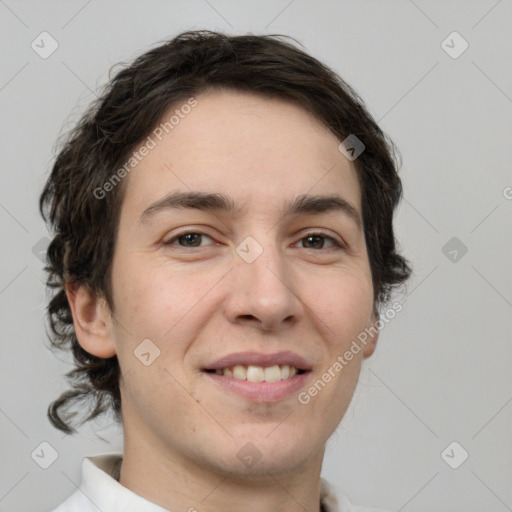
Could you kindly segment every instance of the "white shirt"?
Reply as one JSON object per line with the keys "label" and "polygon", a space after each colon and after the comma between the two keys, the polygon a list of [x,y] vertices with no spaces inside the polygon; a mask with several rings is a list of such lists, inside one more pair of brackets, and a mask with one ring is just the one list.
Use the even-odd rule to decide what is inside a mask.
{"label": "white shirt", "polygon": [[[122,460],[122,454],[115,453],[83,458],[82,467],[82,477],[80,486],[74,493],[52,512],[171,512],[138,495],[122,485],[117,481]],[[364,508],[352,505],[346,496],[340,494],[336,497],[331,486],[325,479],[321,478],[321,504],[324,512],[384,512],[376,509]]]}

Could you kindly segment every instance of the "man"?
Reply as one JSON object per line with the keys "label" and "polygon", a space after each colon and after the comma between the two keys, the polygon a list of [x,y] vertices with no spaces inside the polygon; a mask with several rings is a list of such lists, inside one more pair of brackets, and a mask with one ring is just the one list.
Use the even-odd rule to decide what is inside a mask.
{"label": "man", "polygon": [[324,65],[287,42],[271,36],[233,36],[203,31],[187,32],[139,57],[113,78],[104,94],[81,120],[59,154],[40,200],[41,210],[56,232],[48,251],[49,284],[56,290],[48,309],[55,345],[73,352],[76,368],[69,376],[74,387],[49,406],[51,423],[67,433],[74,432],[72,407],[83,400],[92,401],[93,409],[82,421],[112,410],[124,429],[124,452],[83,459],[82,487],[58,508],[57,512],[134,510],[141,511],[357,511],[343,495],[336,498],[320,475],[326,442],[341,420],[355,391],[363,358],[371,356],[377,343],[379,307],[388,300],[392,288],[405,281],[411,272],[406,260],[396,252],[392,219],[402,191],[391,144],[348,85]]}

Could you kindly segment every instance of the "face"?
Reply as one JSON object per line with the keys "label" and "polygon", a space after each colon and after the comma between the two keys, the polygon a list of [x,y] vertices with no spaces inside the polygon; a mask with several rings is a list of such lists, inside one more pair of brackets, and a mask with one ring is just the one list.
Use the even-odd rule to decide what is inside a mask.
{"label": "face", "polygon": [[[116,352],[122,372],[121,387],[125,439],[173,462],[244,474],[291,473],[322,458],[324,445],[342,418],[354,393],[363,357],[372,353],[376,338],[370,340],[340,371],[336,363],[373,319],[373,288],[361,218],[361,192],[353,165],[338,151],[339,140],[306,111],[285,101],[233,91],[215,91],[196,96],[197,105],[156,144],[128,176],[113,261],[112,287],[115,312],[102,350]],[[172,205],[172,193],[222,194],[237,210],[221,208],[221,201],[204,198],[194,209],[182,196],[181,206]],[[290,205],[300,196],[336,196],[338,201],[303,201],[290,212]],[[287,379],[286,363],[301,370]],[[254,466],[244,456],[262,457]],[[249,380],[245,382],[245,367],[249,367]],[[308,392],[320,378],[316,391]]]}

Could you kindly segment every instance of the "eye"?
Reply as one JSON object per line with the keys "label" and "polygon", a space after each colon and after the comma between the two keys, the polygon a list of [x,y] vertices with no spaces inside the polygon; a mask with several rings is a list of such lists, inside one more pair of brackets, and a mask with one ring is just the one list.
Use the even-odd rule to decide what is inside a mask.
{"label": "eye", "polygon": [[335,239],[323,233],[310,233],[300,239],[299,243],[305,241],[308,246],[303,248],[310,249],[325,249],[324,244],[325,246],[324,240],[329,240],[333,245],[332,246],[342,249],[343,245],[341,244]]}
{"label": "eye", "polygon": [[[298,244],[303,242],[303,248],[316,250],[334,248],[343,249],[344,246],[332,237],[320,232],[312,232],[301,238]],[[162,242],[163,245],[168,246],[176,246],[186,248],[196,248],[209,244],[202,244],[202,239],[205,237],[213,241],[211,237],[201,232],[190,231],[186,232],[180,233],[170,239]],[[332,245],[329,247],[325,247],[325,239]]]}
{"label": "eye", "polygon": [[[201,246],[201,237],[205,237],[213,240],[209,236],[203,233],[197,232],[186,232],[178,234],[169,240],[162,242],[165,246],[173,245],[177,245],[181,247],[189,247],[193,248]],[[177,240],[178,244],[173,243]]]}

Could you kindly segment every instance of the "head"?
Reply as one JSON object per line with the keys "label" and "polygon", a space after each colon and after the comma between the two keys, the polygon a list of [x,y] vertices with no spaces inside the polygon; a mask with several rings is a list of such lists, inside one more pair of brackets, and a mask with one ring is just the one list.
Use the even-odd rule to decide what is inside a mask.
{"label": "head", "polygon": [[[396,149],[367,111],[358,95],[332,70],[278,36],[232,36],[203,31],[185,33],[145,53],[118,72],[71,133],[59,153],[40,199],[41,212],[55,233],[48,250],[48,284],[54,292],[48,310],[53,345],[72,352],[76,366],[68,375],[72,388],[49,406],[49,420],[68,434],[79,424],[109,410],[132,431],[144,432],[145,439],[173,447],[182,455],[206,464],[214,460],[228,469],[239,447],[250,441],[264,453],[274,453],[273,464],[301,462],[291,456],[298,443],[309,446],[309,455],[318,451],[342,418],[351,400],[363,358],[372,354],[379,334],[372,334],[354,358],[308,405],[290,397],[279,403],[256,403],[221,391],[207,371],[218,357],[241,351],[268,353],[292,350],[306,359],[314,383],[351,345],[360,333],[375,323],[393,288],[406,281],[412,270],[397,250],[393,229],[393,215],[402,193]],[[349,135],[355,135],[366,147],[355,160],[348,159],[338,148]],[[73,418],[76,406],[83,400],[90,406],[79,422]],[[277,425],[275,435],[266,436]]]}

